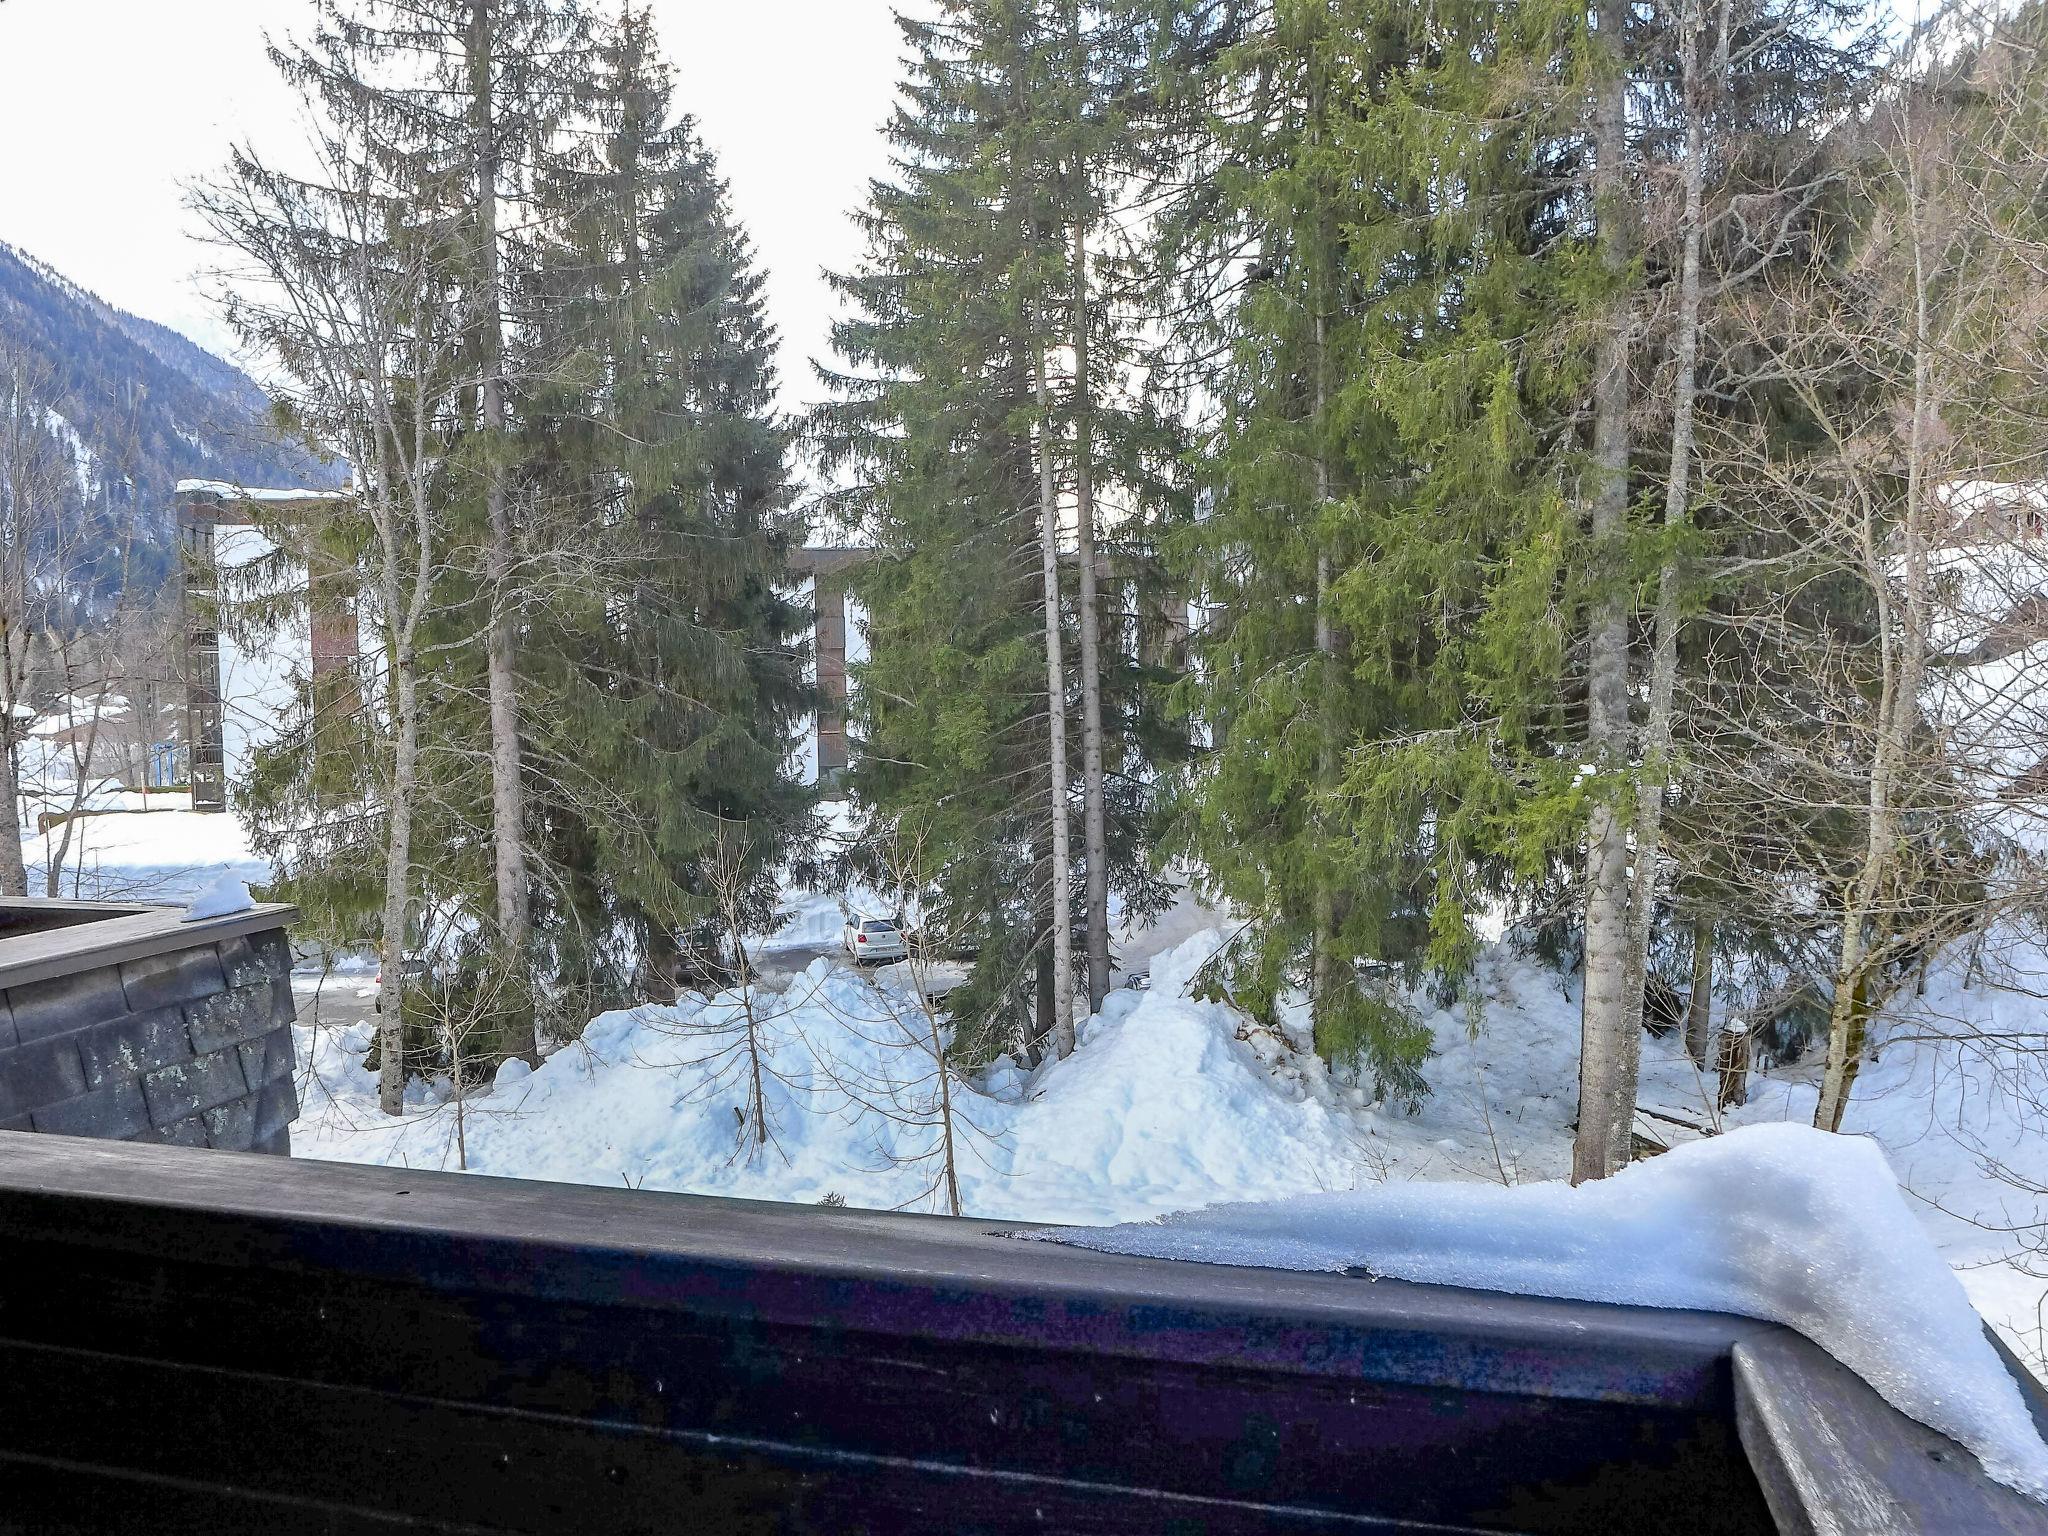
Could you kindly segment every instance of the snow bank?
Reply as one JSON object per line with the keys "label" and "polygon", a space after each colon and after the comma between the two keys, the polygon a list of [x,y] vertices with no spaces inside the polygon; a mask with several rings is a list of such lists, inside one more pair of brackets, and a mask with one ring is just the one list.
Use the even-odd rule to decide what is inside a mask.
{"label": "snow bank", "polygon": [[977,1211],[1019,1218],[1057,1210],[1064,1221],[1119,1220],[1191,1203],[1183,1192],[1203,1191],[1202,1202],[1244,1198],[1252,1189],[1287,1193],[1350,1187],[1377,1177],[1363,1124],[1348,1111],[1320,1067],[1226,1006],[1188,999],[1189,980],[1222,940],[1220,933],[1206,932],[1155,959],[1151,992],[1112,992],[1102,1014],[1084,1022],[1075,1055],[1043,1068],[1023,1090],[1028,1098],[1000,1152],[1002,1177],[977,1187]]}
{"label": "snow bank", "polygon": [[[1844,1129],[1877,1140],[1925,1228],[1981,1313],[2048,1381],[2042,1327],[2048,1308],[2048,1136],[2042,1106],[2048,1103],[2048,1021],[2039,998],[2048,987],[2048,956],[2027,936],[1995,931],[1982,942],[1945,956],[1931,968],[1923,992],[1910,987],[1872,1027],[1870,1049],[1849,1100]],[[1727,1116],[1731,1123],[1811,1122],[1817,1099],[1818,1061],[1753,1081],[1751,1103]]]}
{"label": "snow bank", "polygon": [[[937,1209],[938,1138],[930,1057],[915,1044],[924,1016],[894,971],[868,975],[819,959],[782,991],[756,994],[767,1065],[769,1147],[747,1142],[747,1077],[734,1050],[740,1003],[734,994],[603,1015],[532,1074],[509,1066],[493,1087],[463,1100],[462,1140],[471,1172],[807,1202],[835,1193],[857,1207]],[[1008,1064],[953,1087],[962,1207],[974,1215],[1024,1221],[1116,1222],[1217,1200],[1350,1187],[1374,1175],[1359,1130],[1313,1063],[1304,1064],[1224,1007],[1184,999],[1178,986],[1214,946],[1213,934],[1184,945],[1156,967],[1154,991],[1114,993],[1104,1014],[1087,1022],[1077,1054],[1028,1076]],[[360,1065],[372,1028],[366,1020],[338,1030],[299,1026],[304,1116],[293,1131],[295,1156],[444,1168],[458,1167],[455,1108],[445,1091],[414,1083],[403,1119],[378,1114],[375,1081]]]}
{"label": "snow bank", "polygon": [[1363,1270],[1419,1282],[1610,1303],[1709,1310],[1756,1317],[1796,1328],[1870,1383],[1892,1406],[1968,1447],[1996,1480],[2048,1501],[2048,1448],[1962,1288],[1909,1211],[1880,1149],[1869,1141],[1782,1124],[1749,1128],[1683,1147],[1592,1185],[1551,1183],[1513,1187],[1419,1183],[1195,1211],[1144,1224],[1032,1235],[1110,1252],[1297,1270]]}
{"label": "snow bank", "polygon": [[[1184,994],[1189,976],[1222,936],[1212,931],[1156,960],[1151,992],[1113,992],[1101,1017],[1083,1023],[1077,1056],[1027,1075],[1006,1061],[958,1088],[963,1206],[981,1217],[1090,1224],[1133,1220],[1197,1206],[1416,1179],[1524,1184],[1568,1173],[1579,1011],[1572,986],[1502,944],[1486,951],[1465,1004],[1442,1010],[1417,997],[1438,1048],[1428,1070],[1435,1092],[1414,1117],[1372,1106],[1368,1092],[1323,1069],[1282,1017],[1280,1033]],[[861,1041],[898,974],[811,969],[768,1005],[791,1033],[785,1071],[808,1087],[783,1118],[802,1140],[801,1155],[744,1156],[732,1111],[741,1098],[700,1063],[709,1015],[701,1001],[610,1016],[531,1078],[471,1097],[464,1108],[471,1168],[506,1175],[803,1201],[836,1192],[858,1206],[934,1208],[926,1178],[877,1158],[873,1134],[883,1116],[848,1094],[862,1072],[901,1071],[910,1058]],[[1983,1314],[2022,1352],[2038,1360],[2041,1282],[2013,1260],[2041,1218],[2025,1188],[2048,1186],[2048,1148],[2036,1106],[2048,1100],[2036,967],[2017,977],[2028,989],[1962,988],[1960,967],[1936,966],[1921,1012],[1883,1028],[1851,1102],[1849,1129],[1876,1136],[1916,1203],[1916,1215]],[[394,1122],[376,1112],[375,1085],[359,1068],[368,1025],[312,1029],[310,1005],[302,1012],[300,1155],[440,1167],[457,1166],[454,1107],[416,1084],[413,1114]],[[1675,1040],[1645,1039],[1643,1103],[1668,1114],[1641,1127],[1671,1138],[1679,1120],[1718,1124],[1712,1092]],[[1751,1104],[1727,1117],[1734,1125],[1812,1119],[1812,1064],[1756,1078]],[[1995,1054],[1974,1031],[2019,1042]],[[897,1127],[899,1146],[929,1132]]]}
{"label": "snow bank", "polygon": [[749,950],[755,953],[774,953],[798,950],[828,949],[840,945],[845,917],[837,898],[829,895],[791,890],[786,892],[778,908],[776,929],[770,934],[749,940]]}

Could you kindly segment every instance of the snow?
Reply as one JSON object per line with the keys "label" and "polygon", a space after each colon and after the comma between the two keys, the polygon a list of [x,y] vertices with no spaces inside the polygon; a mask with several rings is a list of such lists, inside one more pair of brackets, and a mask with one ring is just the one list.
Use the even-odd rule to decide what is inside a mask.
{"label": "snow", "polygon": [[[60,894],[66,898],[191,902],[226,870],[247,883],[262,884],[271,877],[269,865],[249,848],[244,830],[235,816],[190,811],[188,795],[160,792],[144,796],[105,789],[87,796],[88,807],[114,813],[84,816],[70,823],[71,843],[64,860]],[[62,832],[36,833],[31,810],[21,843],[31,891],[42,892],[46,868]]]}
{"label": "snow", "polygon": [[[1873,1029],[1872,1050],[1857,1079],[1844,1120],[1845,1131],[1874,1137],[1882,1145],[1919,1218],[1984,1316],[2041,1370],[2044,1351],[2043,1317],[2048,1308],[2047,1230],[2048,1152],[2048,1024],[2040,1001],[2048,960],[2032,940],[1994,933],[1979,954],[1956,954],[1931,968],[1923,995],[1903,997]],[[1817,1095],[1811,1070],[1758,1080],[1751,1104],[1728,1117],[1738,1125],[1811,1120]]]}
{"label": "snow", "polygon": [[92,501],[98,482],[96,456],[67,418],[53,408],[46,408],[45,424],[49,434],[63,444],[72,462],[73,474],[82,501],[88,504]]}
{"label": "snow", "polygon": [[[750,1148],[743,1131],[747,1081],[734,1052],[741,1002],[734,993],[606,1014],[530,1075],[515,1069],[460,1100],[468,1169],[489,1174],[813,1202],[832,1192],[859,1206],[933,1208],[939,1142],[930,1054],[918,1045],[926,1022],[902,968],[862,975],[820,958],[782,993],[756,994],[769,1073],[770,1147]],[[1085,1029],[1082,1051],[1028,1077],[1004,1065],[978,1085],[955,1083],[961,1204],[973,1214],[1015,1219],[1121,1220],[1192,1203],[1345,1185],[1370,1176],[1358,1132],[1316,1070],[1290,1089],[1272,1075],[1273,1048],[1238,1039],[1230,1011],[1157,986],[1149,993],[1119,992]],[[456,1114],[446,1086],[414,1085],[412,1101],[421,1112],[393,1122],[376,1113],[375,1080],[360,1066],[369,1024],[337,1031],[300,1028],[306,1112],[294,1133],[294,1155],[428,1167],[456,1166]],[[1213,936],[1176,950],[1182,975],[1207,955]]]}
{"label": "snow", "polygon": [[[1150,991],[1114,991],[1070,1059],[1027,1074],[1005,1059],[955,1091],[962,1125],[961,1205],[971,1215],[1042,1222],[1116,1223],[1212,1204],[1424,1180],[1516,1186],[1568,1175],[1579,1015],[1575,988],[1504,941],[1487,947],[1465,998],[1447,1009],[1416,999],[1437,1047],[1427,1072],[1435,1091],[1415,1116],[1384,1106],[1308,1052],[1298,1012],[1265,1028],[1228,1007],[1187,997],[1189,979],[1229,930],[1211,927],[1153,957]],[[855,1206],[932,1208],[929,1062],[906,1042],[922,1021],[902,967],[863,975],[821,958],[781,990],[758,993],[777,1074],[776,1145],[755,1156],[740,1146],[730,1066],[705,1059],[729,1038],[733,1001],[694,999],[607,1015],[528,1077],[467,1093],[459,1102],[470,1170],[492,1174],[802,1201],[836,1193]],[[1847,1127],[1884,1145],[1923,1227],[1988,1320],[2038,1367],[2041,1355],[2040,1197],[2048,1182],[2048,1140],[2039,1133],[2048,1059],[2032,970],[2014,969],[2008,989],[1967,980],[1961,960],[1933,970],[1926,997],[1883,1023],[1851,1103]],[[299,1156],[455,1168],[457,1104],[446,1087],[415,1084],[407,1117],[383,1118],[361,1061],[370,1025],[300,1029],[303,1117],[293,1137]],[[1640,1131],[1683,1142],[1682,1121],[1703,1128],[1811,1121],[1815,1096],[1813,1062],[1756,1077],[1751,1104],[1726,1116],[1676,1041],[1645,1039],[1642,1105],[1668,1118],[1639,1120]],[[1189,925],[1201,910],[1180,907],[1161,926]],[[2006,963],[2048,968],[2036,951],[2022,951]]]}
{"label": "snow", "polygon": [[1892,1406],[1970,1448],[1996,1480],[2048,1501],[2048,1448],[1966,1294],[1914,1218],[1880,1149],[1867,1139],[1780,1124],[1742,1129],[1633,1165],[1615,1178],[1575,1187],[1562,1181],[1512,1187],[1430,1182],[1219,1207],[1138,1224],[1030,1235],[1114,1253],[1293,1270],[1355,1271],[1425,1283],[1617,1304],[1718,1311],[1783,1323],[1806,1335],[1871,1384]]}
{"label": "snow", "polygon": [[183,921],[195,921],[234,914],[252,909],[255,903],[246,882],[230,870],[225,871],[195,897],[183,915]]}
{"label": "snow", "polygon": [[831,948],[840,944],[845,919],[838,900],[832,896],[804,891],[787,892],[778,910],[778,925],[773,932],[751,944],[752,952],[770,953]]}
{"label": "snow", "polygon": [[[1958,1373],[1995,1363],[1970,1304],[2032,1354],[2043,1284],[2015,1263],[2013,1229],[2039,1231],[2023,1192],[2048,1182],[2035,1090],[1981,1036],[2013,1033],[2017,1058],[2040,1062],[2039,1006],[2017,986],[1994,988],[1960,962],[1935,967],[1925,996],[1885,1023],[1851,1104],[1848,1138],[1811,1132],[1812,1064],[1759,1078],[1753,1103],[1725,1118],[1674,1041],[1645,1039],[1644,1106],[1728,1134],[1688,1141],[1666,1121],[1641,1124],[1681,1144],[1604,1185],[1575,1191],[1557,1181],[1568,1171],[1578,1004],[1574,988],[1503,942],[1488,947],[1466,1000],[1441,1011],[1418,999],[1436,1039],[1432,1097],[1414,1117],[1381,1106],[1307,1052],[1298,1016],[1270,1028],[1188,994],[1195,973],[1229,931],[1211,926],[1152,958],[1150,991],[1115,991],[1070,1058],[1027,1073],[1006,1059],[954,1089],[962,1210],[989,1219],[1106,1225],[1216,1208],[1099,1240],[1169,1244],[1183,1256],[1349,1267],[1441,1283],[1744,1312],[1795,1325],[1868,1378],[1898,1406],[1978,1450],[2006,1480],[2046,1489],[2041,1447],[2018,1436],[2009,1391]],[[822,957],[785,987],[606,1014],[535,1070],[514,1062],[458,1098],[446,1082],[412,1084],[403,1118],[382,1117],[363,1059],[372,1024],[299,1028],[304,1115],[294,1132],[294,1155],[505,1175],[804,1202],[836,1195],[855,1207],[942,1209],[936,1095],[924,1015],[902,967],[865,975]],[[749,1000],[764,1044],[770,1144],[751,1142],[739,1036]],[[1177,908],[1162,926],[1185,927],[1202,909]],[[1461,1249],[1440,1240],[1453,1226],[1471,1239]]]}
{"label": "snow", "polygon": [[201,479],[186,479],[176,483],[175,492],[180,495],[216,495],[230,500],[250,502],[287,502],[317,500],[346,500],[353,494],[349,491],[296,488],[253,488],[222,481]]}

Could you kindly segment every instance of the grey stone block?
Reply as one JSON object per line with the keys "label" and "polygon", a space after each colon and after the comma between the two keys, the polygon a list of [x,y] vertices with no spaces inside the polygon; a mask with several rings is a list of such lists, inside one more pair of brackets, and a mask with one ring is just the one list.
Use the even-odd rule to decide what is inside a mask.
{"label": "grey stone block", "polygon": [[245,1078],[253,1090],[279,1078],[291,1075],[295,1067],[294,1050],[289,1027],[273,1031],[262,1039],[243,1043],[239,1047]]}
{"label": "grey stone block", "polygon": [[154,1125],[165,1127],[242,1096],[248,1091],[238,1056],[232,1049],[204,1055],[144,1075],[141,1081]]}
{"label": "grey stone block", "polygon": [[208,1146],[206,1127],[202,1119],[196,1116],[167,1126],[149,1129],[129,1139],[137,1141],[203,1148]]}
{"label": "grey stone block", "polygon": [[214,1149],[236,1151],[250,1151],[255,1138],[257,1107],[254,1097],[245,1097],[203,1112],[202,1119],[206,1127],[208,1144]]}
{"label": "grey stone block", "polygon": [[147,1108],[139,1083],[134,1078],[122,1078],[102,1089],[60,1103],[36,1108],[31,1115],[34,1129],[40,1132],[108,1139],[126,1139],[152,1128]]}
{"label": "grey stone block", "polygon": [[216,945],[210,945],[127,961],[120,968],[120,978],[127,997],[127,1007],[120,1012],[147,1012],[208,997],[227,990],[228,983]]}
{"label": "grey stone block", "polygon": [[190,1057],[194,1054],[182,1011],[174,1008],[120,1019],[82,1033],[77,1040],[89,1087],[96,1089],[119,1077],[134,1077]]}
{"label": "grey stone block", "polygon": [[290,1157],[290,1135],[288,1127],[282,1127],[267,1136],[258,1138],[252,1146],[251,1151],[265,1154]]}
{"label": "grey stone block", "polygon": [[6,1000],[6,994],[0,992],[0,1050],[10,1049],[19,1041],[13,1020],[12,1011]]}
{"label": "grey stone block", "polygon": [[266,1059],[264,1082],[292,1076],[297,1067],[295,1037],[291,1024],[286,1023],[265,1038]]}
{"label": "grey stone block", "polygon": [[255,1097],[255,1137],[260,1140],[287,1126],[298,1117],[299,1107],[293,1077],[287,1076],[266,1085]]}
{"label": "grey stone block", "polygon": [[139,1010],[129,1008],[117,968],[107,966],[9,988],[7,995],[14,1029],[22,1045],[67,1033]]}
{"label": "grey stone block", "polygon": [[31,1118],[27,1113],[0,1118],[0,1132],[12,1131],[23,1132],[28,1132],[33,1130]]}
{"label": "grey stone block", "polygon": [[275,974],[284,975],[290,972],[295,962],[288,934],[283,928],[272,928],[249,936],[249,942]]}
{"label": "grey stone block", "polygon": [[14,1116],[85,1094],[86,1080],[76,1043],[67,1037],[20,1045],[0,1055],[0,1116]]}
{"label": "grey stone block", "polygon": [[224,991],[186,1005],[184,1011],[194,1051],[203,1054],[246,1041],[259,1039],[275,1028],[273,986],[268,981]]}
{"label": "grey stone block", "polygon": [[289,973],[276,977],[273,983],[274,991],[274,1017],[279,1024],[289,1024],[295,1021],[297,1012],[296,996],[292,988]]}
{"label": "grey stone block", "polygon": [[[216,947],[229,987],[241,987],[289,973],[290,956],[280,934],[273,932],[222,940]],[[275,943],[265,942],[275,938]]]}

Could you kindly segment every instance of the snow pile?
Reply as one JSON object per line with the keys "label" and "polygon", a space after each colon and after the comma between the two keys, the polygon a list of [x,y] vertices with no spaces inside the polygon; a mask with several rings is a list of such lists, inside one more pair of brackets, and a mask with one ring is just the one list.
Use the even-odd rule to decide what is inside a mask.
{"label": "snow pile", "polygon": [[[2048,982],[2048,958],[2031,939],[2007,932],[1945,957],[1931,968],[1922,995],[1910,988],[1872,1028],[1871,1046],[1849,1101],[1843,1129],[1880,1142],[1917,1216],[1981,1312],[2042,1374],[2048,1250],[2048,1117],[2048,1021],[2039,998]],[[1732,1123],[1811,1122],[1817,1097],[1818,1060],[1753,1082],[1751,1104],[1728,1115]]]}
{"label": "snow pile", "polygon": [[[404,1118],[378,1114],[375,1081],[360,1064],[374,1025],[299,1029],[303,1117],[293,1131],[295,1156],[454,1169],[501,1175],[807,1202],[835,1193],[857,1207],[939,1209],[941,1131],[926,1020],[901,968],[864,975],[819,959],[780,992],[757,990],[753,1000],[766,1074],[768,1146],[750,1140],[750,1076],[743,1051],[744,1001],[737,993],[606,1014],[534,1072],[509,1063],[491,1088],[453,1100],[446,1085],[412,1084]],[[1115,993],[1103,1015],[1088,1021],[1076,1055],[1027,1075],[1005,1060],[977,1081],[952,1083],[961,1206],[971,1214],[1017,1220],[1119,1221],[1218,1200],[1350,1187],[1375,1176],[1360,1126],[1324,1076],[1222,1006],[1186,1001],[1177,987],[1215,945],[1207,934],[1160,961],[1154,991]]]}
{"label": "snow pile", "polygon": [[1101,1014],[1083,1023],[1077,1053],[1042,1070],[1026,1089],[1029,1098],[1001,1152],[1006,1178],[982,1189],[976,1209],[992,1216],[1058,1212],[1058,1220],[1117,1220],[1116,1212],[1152,1214],[1190,1201],[1175,1193],[1201,1191],[1198,1201],[1241,1199],[1251,1190],[1300,1191],[1353,1187],[1377,1177],[1366,1128],[1313,1057],[1305,1057],[1224,1005],[1191,1000],[1185,993],[1194,973],[1219,945],[1221,935],[1208,931],[1155,959],[1152,990],[1112,992]]}
{"label": "snow pile", "polygon": [[1870,1383],[1892,1406],[1969,1447],[1995,1479],[2048,1500],[2048,1448],[1967,1297],[1908,1209],[1881,1151],[1870,1141],[1781,1124],[1751,1128],[1687,1146],[1588,1186],[1548,1183],[1511,1188],[1417,1183],[1198,1211],[1139,1225],[1032,1235],[1103,1251],[1293,1270],[1350,1270],[1434,1284],[1624,1304],[1709,1310],[1756,1317],[1796,1328]]}
{"label": "snow pile", "polygon": [[182,921],[191,922],[248,911],[256,905],[247,883],[230,869],[224,871],[196,896],[183,915]]}
{"label": "snow pile", "polygon": [[767,954],[791,951],[829,949],[840,945],[846,916],[837,897],[825,894],[788,890],[778,907],[776,927],[772,933],[749,941],[750,953]]}
{"label": "snow pile", "polygon": [[[1490,945],[1456,1004],[1414,999],[1438,1051],[1426,1069],[1434,1092],[1415,1116],[1388,1109],[1315,1059],[1291,1014],[1270,1030],[1227,1007],[1188,999],[1189,978],[1224,935],[1208,930],[1152,959],[1152,990],[1113,992],[1072,1059],[1026,1073],[1007,1060],[955,1087],[960,1193],[967,1213],[1009,1220],[1110,1224],[1203,1205],[1418,1180],[1522,1185],[1568,1174],[1579,1024],[1576,985],[1506,944]],[[800,1201],[838,1194],[856,1206],[943,1209],[934,1192],[933,1075],[909,1039],[924,1022],[903,967],[859,974],[828,960],[756,994],[772,1065],[770,1146],[748,1149],[736,1111],[747,1103],[729,1056],[733,999],[609,1014],[529,1077],[520,1068],[456,1105],[444,1085],[413,1084],[406,1118],[382,1117],[362,1061],[372,1022],[320,1029],[302,1001],[300,1156],[445,1168],[459,1167],[457,1111],[471,1169],[495,1174]],[[2026,1247],[2044,1230],[2036,1189],[2048,1187],[2048,1141],[2039,1128],[2048,1093],[2048,1033],[2037,1002],[2048,959],[2027,949],[2007,959],[2008,987],[1966,982],[1965,960],[1938,962],[1913,1009],[1879,1025],[1846,1124],[1883,1145],[1922,1226],[1985,1317],[2029,1360],[2041,1360],[2044,1284]],[[1753,1078],[1751,1104],[1725,1116],[1676,1038],[1644,1039],[1641,1132],[1685,1144],[1703,1128],[1812,1120],[1818,1063],[1812,1059]]]}

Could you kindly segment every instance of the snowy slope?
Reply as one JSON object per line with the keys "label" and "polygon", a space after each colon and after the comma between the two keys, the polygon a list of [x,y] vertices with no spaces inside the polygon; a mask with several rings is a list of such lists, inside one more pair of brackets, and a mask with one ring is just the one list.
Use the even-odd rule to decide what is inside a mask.
{"label": "snowy slope", "polygon": [[[821,962],[759,1005],[770,1068],[768,1148],[750,1148],[742,1128],[749,1079],[734,1051],[734,1000],[607,1014],[534,1073],[510,1063],[493,1091],[464,1105],[462,1135],[473,1172],[802,1201],[838,1194],[856,1206],[932,1208],[939,1141],[929,1054],[917,1047],[923,1014],[887,975],[872,979]],[[977,1214],[1022,1218],[1115,1220],[1259,1192],[1348,1187],[1373,1175],[1358,1125],[1319,1078],[1290,1084],[1276,1078],[1258,1049],[1236,1038],[1228,1010],[1155,992],[1118,994],[1086,1031],[1083,1051],[1030,1077],[998,1070],[982,1088],[955,1087],[962,1206]],[[457,1165],[455,1109],[416,1084],[418,1113],[392,1123],[375,1113],[375,1083],[359,1064],[369,1026],[334,1032],[301,1030],[307,1114],[294,1133],[294,1155],[439,1167]]]}
{"label": "snowy slope", "polygon": [[[62,851],[62,896],[69,898],[185,902],[226,871],[257,885],[269,879],[269,864],[251,851],[243,828],[234,816],[191,812],[189,794],[164,792],[143,796],[108,786],[91,787],[84,800],[88,810],[114,813],[86,815],[70,822],[70,844]],[[71,786],[62,783],[45,799],[28,799],[21,847],[32,893],[44,891],[44,873],[62,838],[61,830],[38,833],[35,819],[39,810],[70,810]]]}

